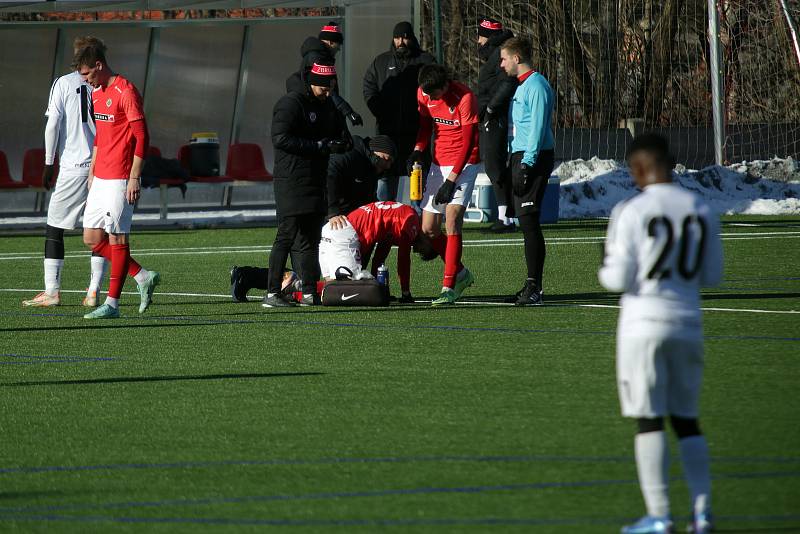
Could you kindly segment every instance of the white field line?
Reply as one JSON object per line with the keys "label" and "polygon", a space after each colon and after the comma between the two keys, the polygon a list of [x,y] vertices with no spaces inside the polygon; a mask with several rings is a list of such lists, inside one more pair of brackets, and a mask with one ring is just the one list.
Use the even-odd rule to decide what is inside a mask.
{"label": "white field line", "polygon": [[[722,308],[716,307],[702,307],[701,311],[719,312],[757,313],[766,314],[800,314],[800,310],[774,310],[752,309]],[[154,295],[162,296],[183,297],[199,297],[229,299],[232,297],[228,294],[189,293],[179,292],[155,292]],[[571,307],[605,309],[620,309],[620,305],[594,304],[560,303],[545,303],[544,307]],[[464,300],[455,304],[465,306],[476,305],[502,307],[513,306],[513,304],[497,302],[488,302]],[[40,289],[32,289],[0,288],[0,292],[19,292],[35,294],[41,291]],[[61,293],[77,293],[84,294],[85,290],[67,290],[61,289]],[[430,303],[430,300],[420,299],[415,302],[422,304]],[[128,291],[122,293],[126,295],[137,295],[140,293]],[[250,302],[256,302],[261,300],[261,298],[249,297]]]}
{"label": "white field line", "polygon": [[[244,245],[233,247],[199,247],[152,249],[137,249],[132,251],[132,255],[137,257],[152,256],[195,255],[233,254],[242,253],[250,254],[255,253],[266,253],[271,251],[271,246]],[[721,234],[724,241],[731,240],[793,239],[800,238],[800,232],[759,232],[755,233],[735,233]],[[467,240],[463,241],[465,247],[517,246],[522,244],[524,240],[517,238],[509,239],[475,240]],[[562,238],[553,238],[546,241],[548,245],[574,245],[603,243],[604,236],[586,236],[584,237]],[[41,253],[28,252],[22,253],[0,253],[0,261],[43,259]],[[85,258],[89,256],[88,251],[79,253],[67,254],[64,258]]]}

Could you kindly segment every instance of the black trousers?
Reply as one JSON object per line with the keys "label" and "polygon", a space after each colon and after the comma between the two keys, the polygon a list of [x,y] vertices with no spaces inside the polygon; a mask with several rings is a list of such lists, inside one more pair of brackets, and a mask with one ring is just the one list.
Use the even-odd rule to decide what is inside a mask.
{"label": "black trousers", "polygon": [[316,283],[319,277],[319,245],[324,218],[324,214],[313,213],[300,215],[280,217],[278,229],[269,260],[269,293],[279,293],[283,275],[290,252],[295,248],[299,265],[294,267],[298,271],[303,282],[303,293],[310,294],[316,294]]}
{"label": "black trousers", "polygon": [[481,122],[480,129],[479,147],[481,159],[484,164],[485,171],[492,183],[495,196],[498,206],[512,206],[512,199],[511,180],[507,170],[508,123],[506,117],[499,117],[488,122],[488,131]]}

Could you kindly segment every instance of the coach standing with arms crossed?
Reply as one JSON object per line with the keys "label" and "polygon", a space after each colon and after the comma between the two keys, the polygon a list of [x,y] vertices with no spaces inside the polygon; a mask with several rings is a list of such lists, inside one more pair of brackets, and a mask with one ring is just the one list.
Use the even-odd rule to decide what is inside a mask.
{"label": "coach standing with arms crossed", "polygon": [[269,282],[267,294],[262,305],[267,308],[292,306],[281,291],[284,271],[289,253],[297,239],[299,251],[299,269],[303,285],[302,305],[314,305],[319,303],[316,287],[319,270],[318,249],[321,231],[327,208],[325,196],[327,170],[330,154],[345,152],[352,143],[343,117],[337,110],[330,97],[336,85],[336,70],[331,61],[314,63],[306,77],[305,93],[291,91],[280,99],[274,107],[271,134],[275,152],[274,179],[278,224],[278,229],[269,259]]}
{"label": "coach standing with arms crossed", "polygon": [[551,124],[554,102],[554,96],[550,85],[544,76],[532,69],[531,46],[530,41],[512,37],[501,46],[501,66],[509,76],[516,76],[520,83],[512,99],[510,117],[511,128],[510,167],[514,205],[524,238],[525,257],[527,266],[527,278],[523,287],[514,297],[513,302],[517,305],[542,305],[542,278],[546,252],[545,243],[539,220],[542,201],[549,177],[554,167],[554,142]]}

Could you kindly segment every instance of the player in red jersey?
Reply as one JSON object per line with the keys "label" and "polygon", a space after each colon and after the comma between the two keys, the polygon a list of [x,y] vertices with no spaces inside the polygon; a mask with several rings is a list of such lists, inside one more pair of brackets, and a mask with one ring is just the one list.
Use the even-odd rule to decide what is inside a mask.
{"label": "player in red jersey", "polygon": [[[347,215],[334,217],[323,227],[319,254],[322,276],[327,279],[335,279],[338,267],[345,267],[353,272],[353,279],[367,279],[375,277],[378,267],[386,261],[392,246],[398,246],[397,271],[402,293],[401,302],[414,302],[410,290],[410,255],[412,248],[425,262],[438,256],[427,236],[420,231],[420,220],[415,210],[409,206],[396,202],[375,202],[360,207]],[[374,250],[374,254],[371,272],[365,271]]]}
{"label": "player in red jersey", "polygon": [[[440,297],[432,302],[433,306],[453,304],[474,281],[474,275],[461,264],[462,250],[462,230],[464,215],[472,194],[480,160],[478,144],[478,107],[474,93],[466,86],[449,78],[445,67],[435,64],[423,66],[419,73],[418,105],[420,117],[420,126],[414,151],[409,160],[409,165],[422,160],[422,154],[430,142],[431,134],[435,134],[436,139],[433,154],[433,163],[428,174],[426,187],[422,202],[422,231],[430,237],[435,249],[445,262],[443,286]],[[445,219],[446,237],[441,233],[441,224],[443,215]]]}
{"label": "player in red jersey", "polygon": [[142,268],[130,255],[128,240],[133,214],[133,206],[139,197],[141,172],[148,145],[148,136],[141,97],[133,84],[110,69],[105,56],[105,46],[100,43],[92,43],[76,52],[74,62],[80,73],[94,89],[92,94],[93,110],[97,129],[88,179],[89,193],[84,214],[84,241],[94,252],[111,261],[109,289],[105,303],[83,317],[88,319],[119,318],[119,300],[126,275],[136,278],[141,298],[139,313],[143,313],[151,302],[153,291],[160,280],[159,274]]}

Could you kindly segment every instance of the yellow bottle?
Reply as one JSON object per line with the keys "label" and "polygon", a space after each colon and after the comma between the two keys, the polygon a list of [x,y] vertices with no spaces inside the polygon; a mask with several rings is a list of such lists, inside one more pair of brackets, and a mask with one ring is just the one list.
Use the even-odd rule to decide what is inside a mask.
{"label": "yellow bottle", "polygon": [[409,178],[410,194],[410,200],[414,201],[418,201],[422,200],[422,166],[419,162],[415,162],[412,168],[412,172]]}

